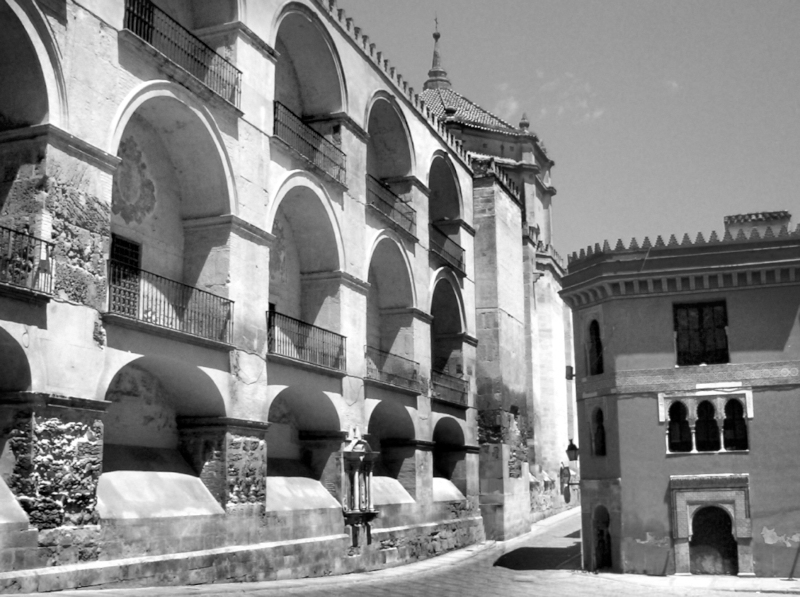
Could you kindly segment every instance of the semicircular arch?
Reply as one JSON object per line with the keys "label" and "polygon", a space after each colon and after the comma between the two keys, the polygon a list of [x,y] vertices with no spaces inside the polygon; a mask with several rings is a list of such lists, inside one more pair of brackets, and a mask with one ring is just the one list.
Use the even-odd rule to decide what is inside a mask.
{"label": "semicircular arch", "polygon": [[368,133],[369,137],[367,151],[367,172],[376,178],[381,179],[406,176],[416,174],[416,154],[413,139],[407,121],[394,96],[384,90],[378,90],[371,97],[366,108],[364,120],[364,128]]}
{"label": "semicircular arch", "polygon": [[[318,237],[317,242],[303,242],[302,235],[298,240],[305,254],[300,259],[306,261],[305,268],[309,271],[334,271],[343,269],[346,259],[341,227],[334,209],[334,203],[319,180],[310,173],[300,170],[290,172],[279,182],[267,215],[266,230],[273,232],[280,210],[289,214],[289,218],[303,218],[304,226],[298,228],[297,232]],[[319,232],[325,236],[319,238]]]}
{"label": "semicircular arch", "polygon": [[[187,186],[186,195],[216,196],[216,199],[209,199],[211,213],[192,214],[196,216],[238,214],[238,195],[234,180],[232,163],[217,123],[205,106],[183,87],[168,81],[156,80],[142,83],[132,90],[118,108],[111,125],[106,147],[109,153],[117,155],[127,126],[136,114],[141,115],[155,127],[164,131],[162,137],[169,145],[170,155],[176,162],[175,167],[184,172],[183,181]],[[197,171],[203,168],[202,177]]]}
{"label": "semicircular arch", "polygon": [[459,318],[460,332],[467,332],[467,322],[463,299],[461,293],[459,281],[455,274],[449,268],[443,267],[435,272],[431,280],[429,292],[430,302],[428,306],[428,312],[434,315],[434,308],[437,289],[440,283],[448,286],[456,302]]}
{"label": "semicircular arch", "polygon": [[429,218],[432,223],[444,219],[456,219],[463,216],[464,212],[463,196],[457,172],[451,160],[443,150],[437,150],[433,154],[429,162],[428,178],[427,183],[430,191],[429,208]]}
{"label": "semicircular arch", "polygon": [[[348,91],[341,60],[333,40],[316,11],[306,4],[295,0],[289,0],[277,11],[270,32],[270,45],[281,55],[275,75],[275,98],[301,117],[346,112],[348,108]],[[283,27],[287,35],[281,34]]]}
{"label": "semicircular arch", "polygon": [[[7,0],[6,6],[14,15],[24,30],[36,56],[43,80],[47,98],[46,116],[43,121],[68,131],[69,125],[66,83],[63,73],[59,50],[53,37],[46,19],[34,2],[27,0]],[[2,5],[0,5],[0,17],[2,12]],[[41,124],[40,122],[26,124]]]}
{"label": "semicircular arch", "polygon": [[393,230],[385,229],[377,232],[374,237],[365,263],[366,269],[362,279],[368,280],[370,271],[376,257],[382,257],[381,262],[388,262],[391,266],[385,277],[391,277],[396,283],[392,287],[399,286],[397,300],[403,304],[398,306],[417,308],[417,292],[413,272],[413,267],[401,239]]}

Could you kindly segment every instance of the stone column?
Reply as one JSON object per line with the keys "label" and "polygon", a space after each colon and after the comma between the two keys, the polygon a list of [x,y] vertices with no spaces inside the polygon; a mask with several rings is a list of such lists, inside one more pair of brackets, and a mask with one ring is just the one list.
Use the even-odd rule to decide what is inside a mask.
{"label": "stone column", "polygon": [[226,511],[259,516],[263,514],[266,503],[266,487],[267,455],[266,432],[269,423],[222,417],[179,417],[177,421],[180,433],[180,451],[193,467],[208,490]]}

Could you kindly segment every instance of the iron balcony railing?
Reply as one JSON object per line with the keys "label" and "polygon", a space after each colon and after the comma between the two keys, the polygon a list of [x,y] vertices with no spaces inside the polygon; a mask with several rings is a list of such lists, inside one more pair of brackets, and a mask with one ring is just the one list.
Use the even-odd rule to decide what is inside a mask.
{"label": "iron balcony railing", "polygon": [[383,183],[369,174],[367,177],[367,188],[368,204],[375,208],[385,215],[393,222],[402,229],[416,237],[416,211],[407,202],[397,195]]}
{"label": "iron balcony railing", "polygon": [[114,261],[109,261],[109,311],[118,315],[211,340],[227,343],[231,343],[233,320],[233,301],[152,273]]}
{"label": "iron balcony railing", "polygon": [[149,0],[125,0],[125,27],[146,42],[201,81],[218,95],[238,108],[240,103],[242,73],[231,63],[181,25]]}
{"label": "iron balcony railing", "polygon": [[432,396],[437,399],[464,407],[468,406],[467,400],[469,388],[469,384],[467,380],[457,377],[455,377],[440,371],[432,371]]}
{"label": "iron balcony railing", "polygon": [[333,369],[344,371],[346,367],[346,338],[334,332],[304,322],[274,311],[268,311],[268,352],[274,354]]}
{"label": "iron balcony railing", "polygon": [[304,122],[284,105],[276,100],[274,106],[274,134],[316,167],[341,184],[346,184],[346,156],[344,152]]}
{"label": "iron balcony railing", "polygon": [[365,349],[366,365],[366,378],[419,392],[423,391],[423,383],[419,376],[419,364],[412,360],[366,345]]}
{"label": "iron balcony railing", "polygon": [[53,250],[54,244],[26,233],[0,226],[0,283],[16,286],[50,295],[53,293]]}
{"label": "iron balcony railing", "polygon": [[430,225],[430,249],[443,260],[460,272],[465,273],[464,256],[464,249],[434,225]]}

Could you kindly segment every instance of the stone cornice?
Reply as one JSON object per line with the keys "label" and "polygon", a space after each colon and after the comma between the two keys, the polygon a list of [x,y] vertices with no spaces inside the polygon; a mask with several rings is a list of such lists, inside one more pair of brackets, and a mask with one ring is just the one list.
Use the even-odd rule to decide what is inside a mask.
{"label": "stone cornice", "polygon": [[577,268],[571,262],[561,295],[572,308],[580,308],[601,302],[633,297],[718,292],[741,289],[800,284],[800,239],[788,238],[736,244],[716,243],[697,248],[677,246],[673,248],[630,251],[622,253],[602,252],[589,262],[579,263]]}
{"label": "stone cornice", "polygon": [[109,408],[111,402],[37,392],[5,392],[0,394],[0,407],[33,408],[62,408],[73,410],[103,413]]}
{"label": "stone cornice", "polygon": [[370,284],[351,274],[340,270],[331,272],[315,272],[302,275],[303,279],[312,280],[339,280],[340,283],[362,294],[367,294],[370,288]]}
{"label": "stone cornice", "polygon": [[233,431],[240,431],[245,430],[249,432],[258,432],[265,433],[271,423],[266,422],[232,418],[228,417],[177,417],[176,422],[179,428],[188,430],[211,429],[221,429]]}
{"label": "stone cornice", "polygon": [[267,43],[251,29],[240,20],[210,27],[194,30],[194,34],[204,40],[208,38],[212,38],[219,35],[224,35],[233,32],[237,34],[240,38],[246,41],[272,62],[276,63],[279,56],[278,52]]}
{"label": "stone cornice", "polygon": [[229,227],[231,231],[244,238],[265,246],[270,246],[275,239],[274,235],[252,224],[233,214],[226,214],[226,215],[184,220],[183,224],[184,228],[193,229],[209,229],[225,227]]}
{"label": "stone cornice", "polygon": [[397,183],[401,183],[408,182],[426,196],[430,197],[430,188],[427,186],[415,176],[410,175],[408,176],[392,177],[390,178],[382,179],[382,181],[388,184]]}
{"label": "stone cornice", "polygon": [[369,135],[367,131],[362,128],[357,122],[344,112],[337,112],[337,113],[314,116],[307,118],[303,118],[303,121],[307,123],[314,122],[334,122],[340,124],[349,130],[362,142],[367,143],[369,139]]}
{"label": "stone cornice", "polygon": [[48,143],[54,147],[73,157],[92,164],[104,171],[113,174],[121,161],[119,157],[112,155],[97,147],[51,124],[42,124],[6,131],[0,133],[0,144],[36,139],[42,137],[46,137]]}
{"label": "stone cornice", "polygon": [[578,380],[577,387],[579,400],[606,394],[634,394],[676,391],[696,391],[699,385],[741,382],[750,387],[800,385],[800,361],[781,361],[779,362],[745,363],[735,363],[701,366],[691,366],[655,369],[622,371],[614,371]]}

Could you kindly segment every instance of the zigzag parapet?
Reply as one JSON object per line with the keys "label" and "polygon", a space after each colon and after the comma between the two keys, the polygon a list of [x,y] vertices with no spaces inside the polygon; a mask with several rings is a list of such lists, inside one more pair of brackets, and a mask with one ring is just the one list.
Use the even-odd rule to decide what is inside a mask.
{"label": "zigzag parapet", "polygon": [[357,48],[363,53],[366,58],[378,66],[387,77],[396,90],[398,94],[406,98],[417,111],[439,134],[443,140],[463,161],[467,167],[471,167],[469,156],[461,141],[448,131],[443,120],[433,113],[415,91],[384,55],[363,31],[361,27],[356,26],[352,17],[347,17],[344,9],[338,8],[336,0],[314,0],[314,2],[330,15],[343,34],[353,39]]}
{"label": "zigzag parapet", "polygon": [[679,247],[698,247],[717,244],[730,244],[745,243],[776,239],[800,238],[800,224],[791,232],[787,225],[782,225],[776,234],[772,227],[767,227],[763,235],[754,227],[750,232],[748,236],[743,229],[739,229],[735,238],[728,229],[721,240],[715,231],[710,234],[708,241],[704,238],[702,233],[698,233],[693,243],[687,232],[679,242],[673,233],[665,244],[661,235],[658,236],[653,244],[648,236],[640,243],[633,237],[627,248],[620,238],[612,249],[607,239],[602,246],[598,243],[573,253],[568,257],[569,268],[582,263],[598,255],[639,252],[644,251],[673,249]]}

